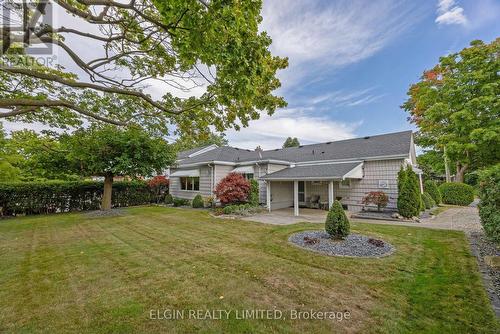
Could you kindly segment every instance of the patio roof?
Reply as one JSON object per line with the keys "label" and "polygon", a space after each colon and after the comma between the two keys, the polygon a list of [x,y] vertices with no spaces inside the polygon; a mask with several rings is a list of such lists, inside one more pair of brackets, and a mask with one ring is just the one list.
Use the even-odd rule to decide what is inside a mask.
{"label": "patio roof", "polygon": [[269,180],[324,180],[354,178],[362,178],[362,170],[363,162],[349,162],[347,163],[334,163],[328,164],[306,165],[291,167],[280,170],[276,172],[265,175],[260,179]]}

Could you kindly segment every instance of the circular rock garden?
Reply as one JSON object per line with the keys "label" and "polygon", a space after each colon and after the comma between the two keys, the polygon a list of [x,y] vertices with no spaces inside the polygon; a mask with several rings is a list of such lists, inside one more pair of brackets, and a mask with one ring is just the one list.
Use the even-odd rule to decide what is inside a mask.
{"label": "circular rock garden", "polygon": [[358,234],[350,234],[343,239],[336,240],[331,238],[329,234],[323,231],[303,231],[290,236],[288,240],[293,244],[302,248],[332,256],[365,257],[378,257],[390,255],[395,249],[392,245],[381,240]]}

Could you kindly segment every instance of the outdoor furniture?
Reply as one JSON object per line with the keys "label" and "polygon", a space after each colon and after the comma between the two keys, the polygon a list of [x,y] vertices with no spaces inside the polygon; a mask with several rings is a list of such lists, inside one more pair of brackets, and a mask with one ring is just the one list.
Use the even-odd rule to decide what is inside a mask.
{"label": "outdoor furniture", "polygon": [[312,195],[310,201],[310,206],[311,208],[315,208],[319,209],[320,207],[320,196],[318,195]]}
{"label": "outdoor furniture", "polygon": [[327,210],[329,209],[328,204],[328,202],[322,201],[320,201],[319,204],[319,208],[323,210]]}

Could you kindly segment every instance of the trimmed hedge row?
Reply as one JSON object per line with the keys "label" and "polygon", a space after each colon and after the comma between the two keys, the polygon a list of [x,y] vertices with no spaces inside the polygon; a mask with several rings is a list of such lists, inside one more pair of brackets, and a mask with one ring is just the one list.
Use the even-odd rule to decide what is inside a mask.
{"label": "trimmed hedge row", "polygon": [[[23,214],[29,215],[76,211],[96,210],[100,208],[103,191],[103,182],[91,181],[44,181],[42,182],[16,183],[0,183],[0,202],[1,212],[3,216],[11,216]],[[156,197],[146,182],[140,181],[132,181],[128,182],[116,182],[113,184],[112,207],[121,207],[148,204],[156,201]]]}
{"label": "trimmed hedge row", "polygon": [[481,221],[487,236],[499,244],[500,244],[500,164],[498,164],[480,173],[480,194],[479,213]]}
{"label": "trimmed hedge row", "polygon": [[439,186],[439,191],[441,194],[443,203],[448,204],[454,205],[467,206],[474,201],[474,190],[472,186],[462,183],[454,183],[444,183]]}

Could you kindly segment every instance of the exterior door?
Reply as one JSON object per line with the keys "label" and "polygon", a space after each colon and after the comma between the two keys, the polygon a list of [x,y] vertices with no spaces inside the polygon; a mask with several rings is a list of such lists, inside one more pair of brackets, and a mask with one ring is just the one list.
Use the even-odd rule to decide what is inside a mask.
{"label": "exterior door", "polygon": [[305,204],[305,182],[303,181],[298,181],[298,200],[299,204]]}

